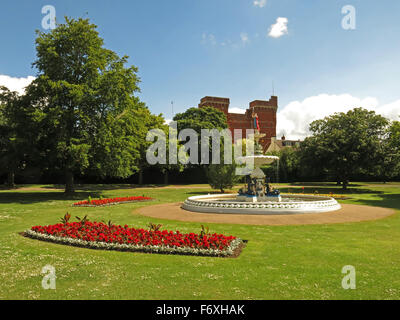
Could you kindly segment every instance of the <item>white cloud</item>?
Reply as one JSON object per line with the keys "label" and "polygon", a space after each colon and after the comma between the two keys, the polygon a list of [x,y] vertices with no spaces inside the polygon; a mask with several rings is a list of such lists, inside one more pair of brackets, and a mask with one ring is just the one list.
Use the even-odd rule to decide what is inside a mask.
{"label": "white cloud", "polygon": [[288,23],[288,19],[284,17],[278,17],[275,24],[271,25],[270,29],[269,30],[268,36],[275,38],[278,38],[286,34],[288,34],[288,29],[287,25]]}
{"label": "white cloud", "polygon": [[254,0],[253,3],[254,6],[261,7],[259,8],[265,7],[265,6],[267,2],[267,0]]}
{"label": "white cloud", "polygon": [[388,118],[392,120],[400,121],[400,99],[389,104],[384,105],[378,108],[378,112]]}
{"label": "white cloud", "polygon": [[346,112],[356,107],[362,107],[366,109],[374,111],[392,120],[400,120],[400,100],[384,105],[380,105],[378,100],[372,97],[360,98],[354,97],[349,94],[333,95],[321,94],[317,96],[308,97],[302,101],[295,101],[291,102],[277,113],[277,134],[279,138],[284,134],[287,139],[303,139],[310,134],[308,128],[310,123],[315,120],[322,119],[337,112]]}
{"label": "white cloud", "polygon": [[239,108],[235,107],[231,108],[229,108],[229,112],[232,113],[245,114],[246,110],[246,109]]}
{"label": "white cloud", "polygon": [[249,38],[248,34],[244,32],[243,31],[240,35],[241,40],[244,45],[248,43],[250,41]]}
{"label": "white cloud", "polygon": [[9,90],[18,92],[19,94],[23,94],[25,90],[23,89],[27,86],[36,78],[32,76],[30,76],[23,78],[12,77],[5,75],[0,75],[0,86],[4,86],[8,88]]}
{"label": "white cloud", "polygon": [[225,47],[238,48],[247,44],[250,43],[250,38],[247,32],[241,32],[240,35],[240,41],[233,41],[229,39],[221,41],[218,41],[216,36],[214,34],[210,33],[203,33],[202,36],[201,43],[204,45],[220,46]]}
{"label": "white cloud", "polygon": [[202,35],[202,44],[207,44],[216,45],[217,43],[217,42],[216,38],[214,34],[210,34],[204,33]]}

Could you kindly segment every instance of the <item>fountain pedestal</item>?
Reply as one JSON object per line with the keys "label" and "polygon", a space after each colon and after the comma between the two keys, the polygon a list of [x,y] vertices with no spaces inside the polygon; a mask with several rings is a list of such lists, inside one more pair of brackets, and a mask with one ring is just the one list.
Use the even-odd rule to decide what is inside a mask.
{"label": "fountain pedestal", "polygon": [[244,162],[250,162],[254,167],[253,171],[246,177],[246,186],[238,191],[239,193],[236,198],[238,201],[251,202],[256,202],[275,201],[280,202],[281,198],[279,190],[272,190],[269,184],[266,180],[266,177],[264,173],[260,168],[260,166],[265,164],[269,164],[280,159],[275,156],[266,156],[262,154],[262,148],[258,141],[266,134],[260,134],[257,130],[254,135],[255,145],[255,156],[249,156],[243,157],[240,159]]}
{"label": "fountain pedestal", "polygon": [[266,182],[266,176],[258,166],[253,171],[251,175],[247,176],[247,185],[243,188],[240,189],[238,194],[235,198],[239,201],[250,202],[256,202],[275,201],[280,202],[282,199],[279,190],[272,190],[268,182]]}

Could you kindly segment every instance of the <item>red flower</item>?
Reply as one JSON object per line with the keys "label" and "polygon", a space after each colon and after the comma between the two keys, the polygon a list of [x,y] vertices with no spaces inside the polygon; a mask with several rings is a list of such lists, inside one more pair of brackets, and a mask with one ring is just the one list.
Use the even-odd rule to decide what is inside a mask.
{"label": "red flower", "polygon": [[95,199],[90,201],[90,204],[88,200],[87,200],[74,203],[73,206],[91,205],[98,206],[106,205],[116,203],[129,202],[138,201],[151,200],[153,199],[149,197],[139,196],[132,196],[130,197],[120,197],[97,200]]}
{"label": "red flower", "polygon": [[59,237],[67,237],[75,239],[80,239],[92,242],[103,242],[125,244],[136,244],[148,246],[190,247],[188,248],[208,249],[212,248],[222,250],[228,248],[232,241],[237,238],[231,236],[226,236],[219,234],[206,235],[202,236],[192,233],[186,234],[182,234],[178,231],[175,232],[166,230],[149,232],[149,230],[130,228],[126,225],[123,226],[115,225],[110,226],[100,222],[94,222],[86,221],[85,223],[77,222],[44,226],[34,226],[30,230],[43,234],[51,235]]}

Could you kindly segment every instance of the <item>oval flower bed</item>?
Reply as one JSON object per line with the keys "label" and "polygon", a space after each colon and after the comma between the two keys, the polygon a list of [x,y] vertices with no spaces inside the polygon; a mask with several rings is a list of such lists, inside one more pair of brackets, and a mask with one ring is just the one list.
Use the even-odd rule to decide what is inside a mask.
{"label": "oval flower bed", "polygon": [[73,206],[93,207],[104,206],[114,205],[122,203],[135,202],[140,201],[151,200],[153,199],[149,197],[139,196],[133,196],[129,197],[120,197],[112,198],[87,200],[74,203]]}
{"label": "oval flower bed", "polygon": [[101,222],[90,222],[85,219],[78,222],[68,222],[45,226],[34,226],[29,230],[25,231],[24,235],[31,238],[58,243],[88,248],[99,249],[129,251],[137,251],[153,253],[185,254],[192,255],[218,256],[225,257],[238,255],[237,250],[241,250],[243,243],[241,239],[231,236],[225,236],[221,234],[197,234],[193,233],[183,234],[178,231],[174,232],[165,230],[164,231],[129,228],[128,225],[123,226],[103,223]]}

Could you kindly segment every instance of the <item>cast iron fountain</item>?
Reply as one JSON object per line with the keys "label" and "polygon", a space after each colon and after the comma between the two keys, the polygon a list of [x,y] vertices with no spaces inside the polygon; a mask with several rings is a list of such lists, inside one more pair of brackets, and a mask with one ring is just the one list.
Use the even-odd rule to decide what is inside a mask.
{"label": "cast iron fountain", "polygon": [[245,163],[249,161],[254,162],[254,169],[246,177],[246,186],[240,189],[238,194],[229,194],[207,195],[189,197],[183,204],[182,208],[189,211],[204,213],[243,214],[274,215],[289,214],[319,213],[338,210],[342,207],[334,198],[314,195],[289,195],[281,194],[279,190],[274,190],[265,175],[260,166],[272,163],[280,159],[275,156],[262,155],[262,148],[258,141],[265,136],[257,130],[254,135],[255,147],[255,155],[238,158]]}

